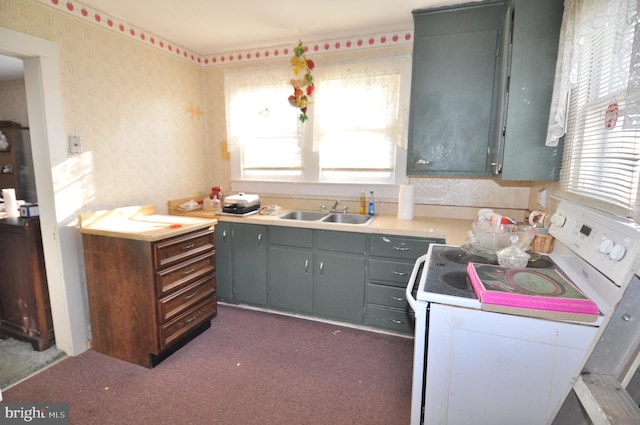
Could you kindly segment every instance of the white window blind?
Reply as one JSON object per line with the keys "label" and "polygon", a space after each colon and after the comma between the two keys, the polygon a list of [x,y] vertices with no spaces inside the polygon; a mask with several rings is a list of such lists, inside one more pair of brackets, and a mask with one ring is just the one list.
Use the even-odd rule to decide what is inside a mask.
{"label": "white window blind", "polygon": [[279,181],[395,183],[397,169],[396,147],[406,148],[411,60],[410,56],[398,56],[327,65],[317,63],[313,73],[315,89],[307,111],[308,121],[302,124],[298,119],[299,110],[288,105],[288,97],[292,91],[289,81],[294,75],[288,63],[279,67],[259,68],[244,71],[228,70],[225,74],[225,88],[227,120],[227,136],[233,161],[238,161],[240,172],[234,177],[246,180]]}
{"label": "white window blind", "polygon": [[353,63],[346,65],[326,67],[317,73],[317,93],[314,106],[314,140],[320,159],[320,179],[324,181],[361,181],[388,180],[393,174],[395,163],[395,148],[402,139],[398,137],[406,127],[401,112],[401,99],[403,68],[408,68],[409,64],[408,57],[382,61]]}
{"label": "white window blind", "polygon": [[[561,181],[561,188],[572,198],[629,217],[634,217],[638,202],[638,187],[640,180],[640,139],[637,125],[630,125],[628,111],[630,103],[627,98],[633,42],[636,23],[635,16],[637,6],[635,1],[621,0],[576,0],[576,38],[573,69],[574,83],[570,91],[570,96]],[[617,114],[612,113],[617,107]]]}
{"label": "white window blind", "polygon": [[298,179],[302,177],[303,163],[301,141],[297,123],[297,110],[291,107],[287,101],[290,89],[288,68],[269,68],[256,71],[233,72],[225,74],[225,87],[227,111],[227,128],[228,142],[240,156],[242,178],[291,179]]}

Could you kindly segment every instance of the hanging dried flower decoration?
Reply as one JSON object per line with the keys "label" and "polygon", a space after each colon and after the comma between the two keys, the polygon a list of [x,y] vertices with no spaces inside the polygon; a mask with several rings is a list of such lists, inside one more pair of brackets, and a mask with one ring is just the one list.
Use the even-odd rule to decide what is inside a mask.
{"label": "hanging dried flower decoration", "polygon": [[308,118],[306,114],[308,102],[308,97],[312,96],[314,89],[313,78],[311,72],[315,66],[313,61],[306,58],[305,49],[301,40],[294,50],[294,56],[290,61],[296,76],[303,70],[305,75],[300,79],[291,79],[290,81],[294,90],[294,94],[289,96],[288,100],[291,106],[299,108],[302,113],[299,116],[299,120],[304,123]]}

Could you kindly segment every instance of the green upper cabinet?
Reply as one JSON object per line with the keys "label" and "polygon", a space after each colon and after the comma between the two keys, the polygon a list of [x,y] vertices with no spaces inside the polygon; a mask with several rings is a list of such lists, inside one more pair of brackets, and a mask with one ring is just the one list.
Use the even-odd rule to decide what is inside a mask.
{"label": "green upper cabinet", "polygon": [[495,128],[500,77],[500,51],[502,44],[505,12],[503,2],[461,6],[414,12],[415,25],[408,162],[407,174],[415,175],[489,176],[491,140],[499,131]]}
{"label": "green upper cabinet", "polygon": [[510,180],[554,180],[558,178],[562,147],[546,147],[545,140],[555,68],[562,9],[562,0],[506,0],[474,3],[451,7],[414,11],[415,30],[407,175],[495,177]]}
{"label": "green upper cabinet", "polygon": [[560,30],[563,11],[563,2],[559,0],[516,0],[511,2],[513,28],[507,110],[503,145],[497,151],[503,150],[501,176],[502,180],[557,180],[559,176],[563,147],[561,143],[556,147],[545,146],[557,56]]}

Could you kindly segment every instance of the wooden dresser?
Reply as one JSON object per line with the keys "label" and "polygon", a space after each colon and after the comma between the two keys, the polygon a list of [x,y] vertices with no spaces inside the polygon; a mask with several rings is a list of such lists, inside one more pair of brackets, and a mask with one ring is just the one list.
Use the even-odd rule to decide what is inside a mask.
{"label": "wooden dresser", "polygon": [[151,368],[210,326],[211,319],[217,315],[215,264],[215,240],[213,228],[205,228],[153,241],[132,239],[115,235],[82,234],[92,333],[93,347],[95,351],[133,363]]}
{"label": "wooden dresser", "polygon": [[5,218],[0,220],[0,337],[11,337],[30,342],[35,350],[41,351],[49,347],[54,338],[54,333],[44,259],[39,218]]}

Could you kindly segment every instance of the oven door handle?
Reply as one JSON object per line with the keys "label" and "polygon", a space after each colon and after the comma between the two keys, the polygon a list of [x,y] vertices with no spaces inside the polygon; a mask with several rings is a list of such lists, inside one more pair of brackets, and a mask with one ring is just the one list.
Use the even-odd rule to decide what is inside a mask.
{"label": "oven door handle", "polygon": [[[415,312],[417,307],[417,302],[412,293],[417,276],[421,266],[425,263],[428,257],[428,254],[425,254],[417,259],[415,263],[410,277],[405,291],[406,298],[412,310]],[[426,271],[425,271],[423,267],[423,276]]]}

